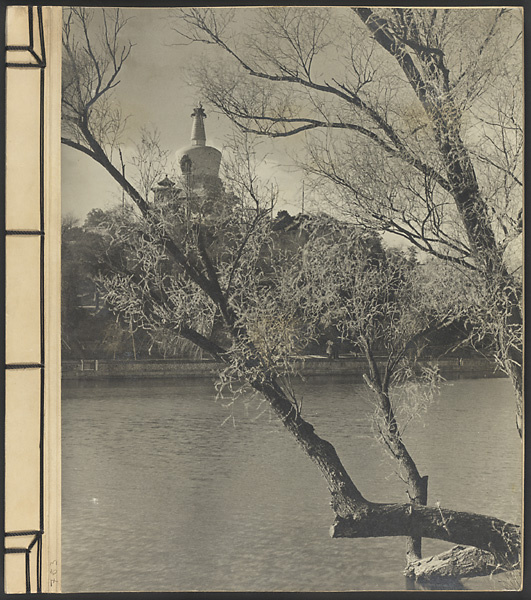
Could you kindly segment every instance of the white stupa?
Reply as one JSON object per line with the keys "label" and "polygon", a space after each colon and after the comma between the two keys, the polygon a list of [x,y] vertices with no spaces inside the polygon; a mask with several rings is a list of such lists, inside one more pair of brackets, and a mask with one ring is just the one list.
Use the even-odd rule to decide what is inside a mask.
{"label": "white stupa", "polygon": [[195,108],[191,116],[193,119],[191,138],[191,144],[181,149],[176,152],[176,158],[179,165],[184,176],[191,177],[195,185],[202,183],[212,183],[213,179],[218,180],[221,160],[221,152],[217,149],[211,146],[206,146],[206,138],[204,122],[206,115],[201,103],[199,103],[199,107]]}

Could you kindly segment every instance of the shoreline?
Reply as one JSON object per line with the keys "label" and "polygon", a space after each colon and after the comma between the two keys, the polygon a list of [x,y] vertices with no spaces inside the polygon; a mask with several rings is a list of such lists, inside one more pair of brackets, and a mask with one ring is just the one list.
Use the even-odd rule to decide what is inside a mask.
{"label": "shoreline", "polygon": [[[211,359],[197,360],[179,359],[103,360],[84,360],[62,361],[62,381],[85,380],[150,378],[156,379],[171,378],[214,378],[224,365]],[[362,376],[367,370],[366,359],[347,356],[332,360],[318,356],[309,356],[300,358],[299,372],[305,377],[335,375]],[[438,365],[442,377],[464,376],[475,377],[506,377],[506,375],[498,370],[494,360],[481,357],[474,358],[444,358],[419,361],[420,365]],[[383,366],[386,360],[382,358],[376,362]]]}

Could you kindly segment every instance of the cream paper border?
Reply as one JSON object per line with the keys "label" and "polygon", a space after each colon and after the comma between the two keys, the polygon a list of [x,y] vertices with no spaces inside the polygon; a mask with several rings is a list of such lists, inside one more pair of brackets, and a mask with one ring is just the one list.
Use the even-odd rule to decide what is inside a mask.
{"label": "cream paper border", "polygon": [[[60,467],[61,430],[60,423],[60,212],[60,120],[62,7],[42,7],[46,57],[44,93],[44,412],[44,523],[42,567],[42,592],[60,592],[60,497],[61,474]],[[39,458],[40,371],[35,369],[6,371],[5,479],[5,531],[15,529],[39,529],[39,483]],[[7,68],[6,76],[6,230],[40,230],[39,175],[39,124],[40,90],[39,85],[40,69],[19,69]],[[6,363],[40,363],[40,236],[11,236],[6,237]],[[26,592],[24,555],[10,554],[4,557],[4,591],[8,593],[22,593]],[[24,16],[28,6],[8,6],[6,15],[7,43],[16,44],[26,36],[27,20]],[[31,551],[31,568],[32,592],[36,592],[36,546]],[[9,545],[25,546],[25,539],[14,543],[15,538],[9,538]]]}

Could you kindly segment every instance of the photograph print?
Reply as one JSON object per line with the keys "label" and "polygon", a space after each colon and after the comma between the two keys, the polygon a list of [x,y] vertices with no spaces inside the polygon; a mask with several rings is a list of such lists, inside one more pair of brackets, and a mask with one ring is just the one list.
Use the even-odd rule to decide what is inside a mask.
{"label": "photograph print", "polygon": [[522,360],[523,66],[523,13],[519,7],[432,8],[275,6],[240,8],[92,8],[63,6],[61,143],[62,149],[62,592],[275,591],[519,590],[522,584],[521,547],[523,456]]}

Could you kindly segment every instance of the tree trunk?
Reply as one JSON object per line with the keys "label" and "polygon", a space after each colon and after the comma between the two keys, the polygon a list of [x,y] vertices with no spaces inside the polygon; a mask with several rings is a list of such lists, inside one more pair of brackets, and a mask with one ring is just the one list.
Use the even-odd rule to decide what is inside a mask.
{"label": "tree trunk", "polygon": [[[519,296],[515,292],[490,220],[486,203],[481,195],[473,163],[460,134],[460,114],[453,102],[450,81],[442,52],[440,60],[434,60],[433,53],[417,53],[417,57],[425,67],[422,71],[418,69],[404,42],[389,22],[368,8],[352,8],[371,32],[375,39],[398,63],[423,107],[434,128],[436,140],[443,160],[451,193],[465,229],[474,258],[494,294],[493,300],[501,303],[500,317],[503,324],[503,330],[497,341],[507,373],[511,376],[516,395],[516,421],[518,432],[522,438],[523,411],[522,402],[522,351],[520,342],[514,343],[514,331],[523,326]],[[408,33],[421,48],[422,42],[410,28]]]}
{"label": "tree trunk", "polygon": [[507,373],[511,378],[516,397],[516,424],[520,437],[522,437],[523,416],[522,385],[522,364],[523,360],[521,344],[522,328],[523,323],[520,296],[516,293],[514,280],[508,272],[488,218],[486,205],[481,196],[473,165],[458,133],[449,131],[450,125],[440,122],[437,132],[441,151],[446,164],[448,178],[452,186],[452,193],[457,207],[461,215],[476,261],[484,276],[487,288],[492,298],[493,324],[499,327],[497,346]]}
{"label": "tree trunk", "polygon": [[486,576],[496,572],[508,570],[497,563],[492,553],[475,547],[458,545],[443,553],[408,564],[405,571],[407,576],[421,582],[433,582],[440,579],[456,579],[479,576]]}
{"label": "tree trunk", "polygon": [[[420,560],[422,557],[422,537],[408,537],[406,540],[406,561],[408,566],[413,562]],[[420,486],[416,490],[416,495],[412,496],[411,499],[412,503],[423,506],[427,506],[428,486],[428,475],[420,478]]]}
{"label": "tree trunk", "polygon": [[418,536],[444,540],[456,544],[471,545],[492,553],[497,563],[511,569],[519,564],[521,546],[520,527],[495,518],[473,513],[461,512],[435,507],[426,507],[410,504],[378,504],[365,501],[363,510],[346,518],[338,516],[330,531],[332,537],[345,537]]}
{"label": "tree trunk", "polygon": [[498,294],[503,299],[496,304],[503,324],[499,331],[498,344],[506,373],[510,376],[516,396],[516,425],[521,438],[523,433],[523,383],[522,370],[523,360],[522,337],[523,323],[521,299],[515,294],[514,284],[509,281],[510,276],[506,272],[505,285],[503,279],[499,287]]}
{"label": "tree trunk", "polygon": [[417,538],[426,537],[448,541],[457,544],[470,545],[492,552],[497,562],[512,567],[519,562],[520,548],[520,527],[493,517],[472,513],[452,511],[438,507],[426,507],[411,503],[401,504],[378,504],[367,501],[352,481],[341,462],[332,444],[318,436],[310,423],[306,422],[273,379],[252,382],[253,387],[264,394],[276,414],[304,451],[318,467],[327,482],[332,498],[331,505],[337,516],[330,530],[331,537],[374,537],[401,536]]}
{"label": "tree trunk", "polygon": [[[407,485],[406,491],[412,503],[424,506],[427,504],[427,494],[428,476],[421,477],[415,462],[403,442],[389,396],[389,382],[391,375],[391,368],[387,366],[383,377],[367,341],[364,339],[364,348],[370,371],[370,376],[363,375],[366,383],[376,395],[381,418],[377,422],[382,439],[396,461],[405,474]],[[406,538],[406,562],[417,561],[422,558],[422,537],[415,536]]]}
{"label": "tree trunk", "polygon": [[294,437],[297,442],[308,456],[318,467],[325,479],[332,497],[331,504],[332,508],[336,514],[346,518],[354,512],[364,511],[365,501],[361,493],[357,488],[342,464],[333,445],[316,434],[313,426],[302,418],[295,406],[291,403],[277,383],[272,378],[261,382],[256,381],[252,383],[253,387],[264,394],[273,410],[284,426]]}

